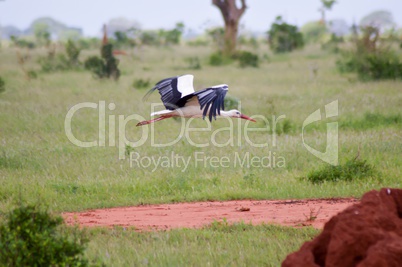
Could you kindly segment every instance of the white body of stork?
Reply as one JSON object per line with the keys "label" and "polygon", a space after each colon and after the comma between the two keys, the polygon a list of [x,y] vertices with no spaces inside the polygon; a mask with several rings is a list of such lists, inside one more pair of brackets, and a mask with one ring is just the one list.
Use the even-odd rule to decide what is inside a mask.
{"label": "white body of stork", "polygon": [[195,92],[193,86],[193,75],[188,74],[169,78],[160,81],[146,94],[144,98],[147,98],[153,91],[158,90],[166,110],[164,110],[152,113],[151,116],[155,116],[160,115],[160,117],[151,120],[139,122],[136,126],[141,126],[172,117],[184,117],[188,118],[193,117],[200,117],[205,118],[207,115],[210,121],[218,116],[225,117],[239,118],[249,120],[255,122],[255,120],[247,116],[242,114],[237,110],[224,111],[224,98],[228,90],[228,85],[224,84],[214,86]]}

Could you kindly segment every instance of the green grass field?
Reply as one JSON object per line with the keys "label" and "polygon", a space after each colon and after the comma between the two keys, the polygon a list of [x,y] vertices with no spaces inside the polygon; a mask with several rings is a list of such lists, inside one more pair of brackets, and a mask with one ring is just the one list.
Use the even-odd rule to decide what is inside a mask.
{"label": "green grass field", "polygon": [[[17,60],[14,48],[1,47],[0,52],[0,74],[6,83],[6,91],[0,94],[0,211],[7,211],[20,201],[43,204],[56,213],[97,208],[134,205],[145,203],[160,203],[207,200],[316,198],[325,197],[360,197],[364,192],[385,187],[402,187],[401,171],[402,131],[402,81],[360,82],[352,75],[340,75],[335,67],[336,55],[324,53],[317,45],[286,55],[272,55],[264,44],[257,50],[263,60],[258,68],[240,68],[235,64],[219,67],[208,66],[207,59],[212,50],[206,47],[144,48],[120,59],[121,76],[118,82],[94,79],[88,71],[71,71],[48,73],[38,72],[38,79],[26,80]],[[90,230],[91,240],[87,253],[91,257],[97,257],[114,266],[150,264],[156,266],[179,265],[278,265],[285,256],[318,233],[311,229],[292,229],[270,226],[251,227],[246,225],[218,227],[214,226],[198,230],[176,230],[158,233],[138,233],[122,229],[106,229]],[[229,94],[241,100],[241,111],[249,116],[258,115],[256,124],[243,121],[220,119],[213,122],[209,131],[195,131],[179,137],[182,121],[170,119],[156,123],[152,132],[150,126],[136,127],[136,119],[122,125],[122,120],[133,114],[149,119],[151,102],[159,102],[159,95],[155,93],[146,103],[141,100],[146,91],[133,88],[133,81],[137,79],[150,80],[152,85],[164,78],[187,73],[195,74],[195,90],[226,82],[229,86]],[[300,178],[327,165],[307,151],[302,141],[302,122],[313,112],[338,99],[340,113],[337,117],[317,122],[305,128],[305,142],[317,150],[325,151],[327,122],[339,122],[339,160],[341,164],[359,155],[360,159],[367,161],[376,171],[375,177],[347,182],[328,182],[313,184]],[[90,102],[100,105],[105,100],[105,146],[84,148],[72,144],[66,136],[64,123],[68,110],[79,103]],[[86,108],[76,112],[72,120],[72,133],[81,141],[99,141],[99,109]],[[169,166],[154,168],[150,160],[171,157],[172,153],[182,158],[190,158],[188,166]],[[257,160],[271,155],[270,164],[235,165],[236,157],[243,159],[246,155]],[[25,68],[39,70],[37,58],[46,51],[38,49],[31,52]],[[199,57],[202,67],[198,70],[188,69],[188,57]],[[187,128],[203,128],[209,125],[203,120],[186,120]],[[228,166],[215,166],[210,157],[228,157]],[[142,137],[147,139],[139,147],[126,147],[125,138],[135,143]],[[144,160],[141,165],[132,161],[126,152],[131,152]],[[287,117],[278,122],[278,132],[272,132],[273,120],[282,115]],[[265,128],[265,131],[251,131],[244,135],[244,128]],[[81,60],[98,51],[82,51]],[[154,146],[176,140],[175,144],[165,147]],[[312,71],[313,64],[317,69],[316,78]],[[110,125],[110,120],[115,121],[114,130]],[[195,155],[202,157],[201,161],[195,161]],[[194,141],[205,147],[193,146]],[[110,103],[115,105],[114,109],[108,108]],[[267,144],[259,148],[254,144]]]}

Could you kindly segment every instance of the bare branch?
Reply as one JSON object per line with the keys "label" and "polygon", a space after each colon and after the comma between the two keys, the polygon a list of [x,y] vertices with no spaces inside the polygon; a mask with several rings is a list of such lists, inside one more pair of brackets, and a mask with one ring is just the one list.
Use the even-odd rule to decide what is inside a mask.
{"label": "bare branch", "polygon": [[245,2],[245,0],[241,0],[241,8],[239,9],[244,10],[248,7],[247,6]]}
{"label": "bare branch", "polygon": [[225,1],[223,0],[212,0],[212,4],[216,6],[220,9],[222,9],[225,3]]}

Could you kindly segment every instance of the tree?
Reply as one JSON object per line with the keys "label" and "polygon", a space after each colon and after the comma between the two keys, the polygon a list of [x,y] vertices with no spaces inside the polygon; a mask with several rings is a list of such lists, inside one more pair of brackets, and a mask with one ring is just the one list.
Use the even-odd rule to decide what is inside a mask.
{"label": "tree", "polygon": [[115,37],[115,32],[121,32],[126,33],[128,38],[133,38],[136,32],[141,29],[140,23],[134,20],[130,20],[123,17],[118,17],[120,18],[114,18],[110,20],[107,24],[107,36],[110,37]]}
{"label": "tree", "polygon": [[[61,22],[49,17],[42,17],[33,21],[27,31],[27,33],[32,33],[36,34],[38,27],[41,31],[45,27],[46,31],[50,34],[49,36],[60,38],[64,36],[66,40],[67,39],[71,37],[64,35],[66,34],[71,36],[72,32],[76,32],[73,34],[78,37],[82,37],[82,29],[73,27],[70,27]],[[46,25],[46,26],[37,26],[39,25]],[[65,31],[69,32],[71,33],[65,33],[67,32]]]}
{"label": "tree", "polygon": [[319,10],[321,13],[322,18],[321,19],[321,23],[325,25],[326,24],[325,13],[326,10],[331,10],[332,6],[336,3],[336,0],[321,0],[322,6]]}
{"label": "tree", "polygon": [[224,54],[230,56],[234,54],[236,50],[236,45],[238,30],[239,22],[241,17],[244,13],[247,7],[245,1],[246,0],[241,0],[241,6],[239,9],[236,4],[236,0],[212,0],[212,4],[218,7],[222,14],[224,20],[225,26],[225,32],[224,39],[225,41],[223,51]]}
{"label": "tree", "polygon": [[383,30],[387,28],[391,28],[396,25],[395,24],[393,17],[391,13],[387,11],[383,11],[379,10],[381,11],[375,11],[367,15],[361,19],[360,24],[359,22],[361,28],[368,27],[374,27]]}
{"label": "tree", "polygon": [[160,29],[158,33],[159,38],[162,44],[167,45],[172,45],[179,44],[181,39],[181,37],[184,31],[185,27],[184,23],[180,22],[178,23],[176,23],[176,25],[174,29],[170,30],[166,30]]}
{"label": "tree", "polygon": [[50,44],[50,36],[49,27],[47,24],[41,23],[38,23],[34,24],[34,33],[37,40],[39,44],[43,44],[48,45]]}
{"label": "tree", "polygon": [[330,21],[328,27],[329,27],[329,31],[339,37],[342,36],[344,36],[350,33],[350,25],[343,19],[335,19]]}

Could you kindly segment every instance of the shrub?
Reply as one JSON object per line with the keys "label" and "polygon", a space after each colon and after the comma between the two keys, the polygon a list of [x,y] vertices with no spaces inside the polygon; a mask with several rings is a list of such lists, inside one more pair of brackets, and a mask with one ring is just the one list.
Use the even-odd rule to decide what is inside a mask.
{"label": "shrub", "polygon": [[214,52],[216,53],[212,53],[209,58],[209,64],[213,66],[218,66],[223,65],[223,55],[219,52]]}
{"label": "shrub", "polygon": [[41,57],[38,61],[41,66],[42,71],[45,72],[61,71],[66,70],[77,69],[80,67],[80,63],[78,59],[81,49],[77,47],[74,41],[68,40],[65,47],[65,54],[56,54],[55,47],[50,45],[48,48],[48,55],[45,57]]}
{"label": "shrub", "polygon": [[379,30],[373,27],[363,28],[363,36],[359,38],[356,33],[353,41],[355,48],[351,50],[342,51],[341,56],[337,62],[337,67],[340,72],[356,72],[360,80],[400,79],[402,79],[402,63],[397,53],[391,49],[391,45],[386,45],[386,40],[380,41],[379,34]]}
{"label": "shrub", "polygon": [[360,80],[369,80],[392,79],[402,79],[402,62],[400,62],[398,55],[392,51],[383,51],[381,52],[372,52],[362,53],[346,52],[342,53],[342,58],[337,61],[337,65],[340,72],[356,72]]}
{"label": "shrub", "polygon": [[61,71],[70,69],[70,67],[65,56],[66,55],[59,54],[55,56],[51,55],[53,56],[42,57],[38,59],[38,62],[41,66],[41,70],[44,72],[48,72]]}
{"label": "shrub", "polygon": [[369,164],[364,160],[353,159],[355,160],[348,160],[345,164],[336,166],[330,165],[326,165],[323,168],[316,170],[310,172],[305,179],[306,179],[312,183],[321,183],[325,181],[335,182],[340,181],[351,181],[353,180],[374,177],[376,173],[373,166]]}
{"label": "shrub", "polygon": [[100,57],[96,56],[90,56],[85,60],[84,65],[85,69],[86,69],[92,72],[96,77],[103,78],[105,74],[105,69],[104,62]]}
{"label": "shrub", "polygon": [[100,40],[98,38],[94,37],[90,38],[81,38],[76,42],[78,42],[78,46],[82,49],[94,49],[98,47],[99,45]]}
{"label": "shrub", "polygon": [[139,78],[141,79],[135,79],[132,85],[134,88],[138,89],[149,88],[150,86],[150,81],[149,79],[145,79]]}
{"label": "shrub", "polygon": [[98,78],[112,78],[116,80],[120,77],[120,71],[118,68],[118,61],[113,55],[112,51],[113,47],[112,44],[103,44],[101,51],[101,58],[97,56],[92,56],[88,57],[84,63],[84,68],[90,71]]}
{"label": "shrub", "polygon": [[10,35],[10,40],[11,40],[14,46],[21,48],[26,48],[31,49],[35,48],[35,43],[23,39],[19,39],[19,38],[13,35],[11,37]]}
{"label": "shrub", "polygon": [[120,75],[120,71],[117,66],[118,65],[118,61],[113,55],[113,48],[112,44],[105,44],[102,46],[101,55],[105,62],[105,66],[106,76],[108,78],[112,78],[116,80],[118,79]]}
{"label": "shrub", "polygon": [[166,45],[179,44],[181,39],[181,37],[184,31],[185,26],[183,23],[179,22],[180,23],[176,23],[176,25],[174,29],[170,30],[160,30],[159,32],[159,36],[162,41],[162,43]]}
{"label": "shrub", "polygon": [[223,55],[221,52],[214,52],[216,53],[212,53],[209,57],[209,64],[212,66],[220,66],[228,64],[233,61],[232,60],[232,59]]}
{"label": "shrub", "polygon": [[282,19],[279,15],[276,20],[272,25],[270,30],[267,32],[268,36],[268,41],[271,49],[276,53],[280,53],[289,52],[295,49],[300,48],[304,46],[303,35],[301,34],[296,26],[288,24],[282,21]]}
{"label": "shrub", "polygon": [[239,99],[235,97],[228,95],[224,98],[224,104],[225,110],[238,109],[239,109]]}
{"label": "shrub", "polygon": [[156,46],[160,45],[160,40],[157,32],[153,31],[142,31],[140,37],[141,44],[146,45],[152,45]]}
{"label": "shrub", "polygon": [[78,47],[72,40],[68,40],[66,46],[66,52],[68,60],[68,63],[74,66],[75,66],[79,65],[79,61],[78,58],[81,51]]}
{"label": "shrub", "polygon": [[201,65],[200,61],[198,57],[187,57],[189,58],[185,58],[185,60],[188,64],[188,69],[196,70],[201,69]]}
{"label": "shrub", "polygon": [[117,31],[115,32],[114,33],[115,37],[116,41],[115,40],[116,45],[118,48],[125,47],[135,47],[136,45],[136,44],[135,40],[130,39],[127,34],[126,32]]}
{"label": "shrub", "polygon": [[236,57],[239,61],[239,64],[242,68],[250,66],[253,67],[258,67],[259,65],[259,59],[258,55],[255,54],[247,51],[239,51],[238,53],[237,51]]}
{"label": "shrub", "polygon": [[88,266],[88,260],[83,257],[85,245],[88,241],[83,235],[83,232],[76,229],[71,236],[60,228],[63,221],[61,217],[51,217],[48,212],[42,211],[38,208],[34,206],[26,206],[22,205],[12,211],[7,215],[6,220],[0,227],[0,265],[5,266]]}
{"label": "shrub", "polygon": [[5,91],[5,82],[1,76],[0,79],[0,93]]}
{"label": "shrub", "polygon": [[[288,119],[283,119],[285,120],[281,120],[276,124],[275,133],[279,135],[284,134],[291,134],[295,132],[296,130],[296,126],[292,121]],[[273,130],[272,128],[271,130]]]}

